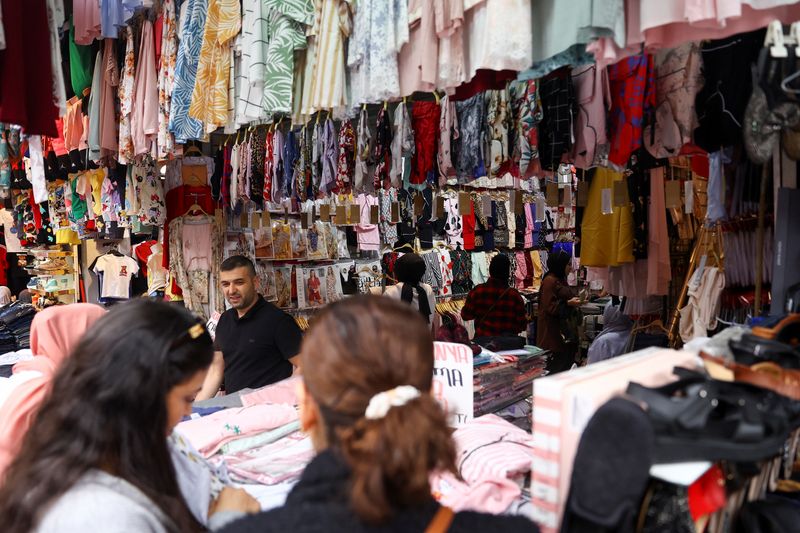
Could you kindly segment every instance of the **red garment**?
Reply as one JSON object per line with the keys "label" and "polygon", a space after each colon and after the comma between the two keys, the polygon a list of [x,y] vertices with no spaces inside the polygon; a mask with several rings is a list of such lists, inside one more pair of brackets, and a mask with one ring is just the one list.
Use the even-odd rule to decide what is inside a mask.
{"label": "red garment", "polygon": [[495,71],[491,70],[479,69],[471,81],[463,84],[457,88],[450,100],[457,101],[466,100],[479,93],[489,90],[498,90],[505,89],[508,82],[517,78],[517,72],[510,70]]}
{"label": "red garment", "polygon": [[211,187],[207,185],[203,186],[194,186],[182,185],[169,191],[166,196],[166,203],[167,213],[166,220],[164,224],[163,260],[162,264],[164,268],[169,269],[169,223],[176,218],[185,215],[191,206],[196,202],[206,214],[213,215],[215,208]]}
{"label": "red garment", "polygon": [[59,118],[56,122],[56,126],[58,135],[54,137],[49,137],[51,146],[56,156],[66,155],[68,152],[66,149],[64,134],[63,119]]}
{"label": "red garment", "polygon": [[415,150],[410,178],[410,184],[419,185],[425,184],[430,176],[432,180],[436,179],[434,162],[436,161],[438,146],[439,127],[441,108],[436,102],[415,102],[412,107],[412,127],[415,139]]}
{"label": "red garment", "polygon": [[524,302],[519,292],[509,286],[507,281],[490,278],[487,283],[479,285],[470,291],[461,312],[461,317],[465,320],[475,320],[475,337],[501,336],[510,334],[515,335],[526,329],[527,323]]}
{"label": "red garment", "polygon": [[470,201],[471,213],[468,215],[462,215],[462,235],[464,243],[464,250],[475,250],[475,229],[476,221],[474,213],[474,206]]}
{"label": "red garment", "polygon": [[54,103],[53,86],[53,74],[51,66],[50,35],[45,0],[2,0],[2,22],[5,32],[6,48],[0,52],[0,122],[21,125],[27,134],[35,134],[56,137],[58,133],[55,122],[58,118],[58,110]]}
{"label": "red garment", "polygon": [[700,176],[708,178],[710,173],[708,153],[700,147],[690,143],[683,146],[678,155],[688,155],[692,156],[690,160],[692,169],[692,171]]}
{"label": "red garment", "polygon": [[7,256],[7,250],[5,246],[0,246],[0,285],[4,286],[8,285],[7,271],[9,267]]}
{"label": "red garment", "polygon": [[650,53],[626,58],[608,68],[609,87],[612,102],[609,117],[610,150],[608,160],[620,166],[626,165],[631,155],[642,146],[642,134],[645,120],[651,118],[656,105],[655,74],[653,57]]}
{"label": "red garment", "polygon": [[160,61],[162,49],[162,41],[163,23],[164,19],[163,14],[157,17],[154,23],[153,28],[154,39],[155,61],[155,65],[158,67],[160,65]]}
{"label": "red garment", "polygon": [[140,263],[140,270],[143,276],[147,276],[147,262],[152,254],[152,247],[158,242],[154,240],[150,240],[141,243],[135,246],[134,251],[136,258]]}
{"label": "red garment", "polygon": [[710,515],[714,513],[726,505],[725,477],[719,466],[715,465],[688,487],[688,501],[689,507],[693,520],[697,520],[703,516]]}

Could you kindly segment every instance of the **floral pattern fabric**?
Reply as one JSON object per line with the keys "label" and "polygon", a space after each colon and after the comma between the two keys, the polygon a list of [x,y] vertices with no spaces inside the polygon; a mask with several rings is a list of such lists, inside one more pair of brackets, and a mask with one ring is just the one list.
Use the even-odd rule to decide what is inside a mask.
{"label": "floral pattern fabric", "polygon": [[118,159],[121,164],[127,164],[134,159],[134,147],[131,126],[131,114],[133,110],[133,98],[135,78],[135,57],[133,33],[130,28],[125,28],[126,40],[126,44],[122,77],[119,84],[118,91],[118,96],[120,103],[119,136],[119,154]]}
{"label": "floral pattern fabric", "polygon": [[335,192],[341,192],[353,181],[355,162],[355,133],[351,120],[347,120],[342,123],[339,133],[338,142],[338,152],[336,182],[336,188]]}
{"label": "floral pattern fabric", "polygon": [[174,151],[174,138],[169,129],[169,122],[178,50],[177,29],[177,14],[174,0],[162,0],[162,13],[163,17],[161,41],[161,54],[159,64],[158,86],[159,102],[159,116],[158,120],[159,126],[157,143],[158,147],[157,151],[159,159],[164,159]]}

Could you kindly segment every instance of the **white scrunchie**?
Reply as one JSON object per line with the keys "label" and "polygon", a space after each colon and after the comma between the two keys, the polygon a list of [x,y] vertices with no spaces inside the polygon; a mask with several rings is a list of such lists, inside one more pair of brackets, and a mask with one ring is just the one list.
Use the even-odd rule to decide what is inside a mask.
{"label": "white scrunchie", "polygon": [[399,407],[420,396],[420,391],[414,387],[406,385],[407,386],[400,386],[390,390],[376,394],[371,398],[365,413],[366,418],[372,420],[380,419],[384,417],[392,407]]}

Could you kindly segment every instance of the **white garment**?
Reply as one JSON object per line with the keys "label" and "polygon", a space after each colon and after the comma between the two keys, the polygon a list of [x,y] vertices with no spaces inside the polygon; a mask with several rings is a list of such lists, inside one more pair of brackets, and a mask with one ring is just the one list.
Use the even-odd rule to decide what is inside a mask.
{"label": "white garment", "polygon": [[101,297],[106,298],[114,298],[127,299],[130,295],[130,285],[132,277],[138,273],[139,269],[138,263],[128,256],[116,256],[109,253],[98,258],[94,268],[95,273],[99,274],[103,273],[103,280],[101,292]]}
{"label": "white garment", "polygon": [[28,141],[31,170],[30,175],[33,188],[34,200],[38,204],[48,201],[48,193],[44,165],[42,143],[41,138],[38,134],[28,137]]}
{"label": "white garment", "polygon": [[2,18],[2,6],[0,6],[0,50],[4,50],[6,46],[5,40],[5,36],[3,27]]}
{"label": "white garment", "polygon": [[64,0],[47,0],[48,24],[50,34],[51,58],[51,67],[53,75],[53,101],[59,111],[59,116],[65,116],[67,111],[65,83],[62,66],[62,59],[59,35],[59,30],[64,26],[65,20],[65,15]]}
{"label": "white garment", "polygon": [[467,28],[465,33],[466,77],[469,81],[474,77],[478,69],[523,71],[531,66],[532,60],[532,24],[530,0],[484,0],[468,12],[464,20]]}
{"label": "white garment", "polygon": [[351,78],[351,104],[355,106],[365,103],[376,103],[399,97],[400,93],[398,63],[397,54],[409,39],[408,0],[359,0],[349,44],[347,62]]}
{"label": "white garment", "polygon": [[151,256],[147,259],[148,287],[148,294],[153,295],[154,293],[165,289],[167,285],[168,270],[163,267],[163,253],[160,245],[153,245]]}
{"label": "white garment", "polygon": [[0,410],[4,404],[15,389],[22,384],[33,379],[40,377],[42,373],[38,371],[29,370],[16,373],[7,378],[0,378]]}
{"label": "white garment", "polygon": [[266,10],[261,0],[244,0],[242,7],[243,14],[241,35],[235,42],[236,53],[241,57],[237,83],[239,87],[239,93],[236,105],[236,122],[241,125],[254,121],[262,120],[267,118],[267,113],[262,105],[264,89],[265,71],[264,73],[265,48],[263,37],[266,33]]}
{"label": "white garment", "polygon": [[688,342],[694,338],[707,336],[708,330],[716,328],[718,314],[720,306],[720,299],[721,293],[725,286],[725,276],[724,272],[715,267],[705,267],[698,285],[695,281],[696,271],[690,283],[688,291],[688,304],[680,310],[680,334],[684,342]]}
{"label": "white garment", "polygon": [[6,209],[2,209],[0,212],[0,225],[4,226],[4,231],[7,253],[21,253],[24,251],[16,234],[11,231],[15,228],[14,219],[12,213]]}

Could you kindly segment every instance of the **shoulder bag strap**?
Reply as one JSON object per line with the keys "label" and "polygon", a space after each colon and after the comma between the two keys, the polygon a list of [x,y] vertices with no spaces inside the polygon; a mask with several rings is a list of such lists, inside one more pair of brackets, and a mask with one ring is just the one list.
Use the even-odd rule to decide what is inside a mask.
{"label": "shoulder bag strap", "polygon": [[441,506],[436,513],[426,529],[424,533],[446,533],[449,529],[454,517],[454,512],[450,507]]}

